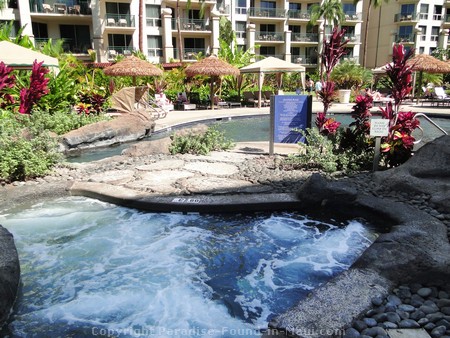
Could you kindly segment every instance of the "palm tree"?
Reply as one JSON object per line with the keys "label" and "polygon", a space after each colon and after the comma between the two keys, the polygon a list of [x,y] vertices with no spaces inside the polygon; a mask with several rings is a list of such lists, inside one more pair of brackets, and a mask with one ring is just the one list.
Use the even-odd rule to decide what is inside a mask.
{"label": "palm tree", "polygon": [[[383,1],[388,4],[389,0],[368,0],[368,4],[367,15],[365,23],[364,41],[363,48],[363,61],[362,65],[364,68],[366,64],[367,54],[367,48],[368,40],[367,42],[369,24],[371,13],[372,6],[373,8],[377,8],[381,6],[383,2]],[[354,2],[355,6],[360,0],[355,0]]]}
{"label": "palm tree", "polygon": [[[317,3],[311,6],[311,10],[310,25],[316,25],[319,19],[323,18],[324,22],[322,42],[326,40],[326,31],[327,23],[331,23],[332,27],[339,26],[341,22],[345,20],[345,14],[343,10],[341,0],[325,0],[321,3]],[[320,71],[322,79],[322,67],[320,67],[321,71]]]}

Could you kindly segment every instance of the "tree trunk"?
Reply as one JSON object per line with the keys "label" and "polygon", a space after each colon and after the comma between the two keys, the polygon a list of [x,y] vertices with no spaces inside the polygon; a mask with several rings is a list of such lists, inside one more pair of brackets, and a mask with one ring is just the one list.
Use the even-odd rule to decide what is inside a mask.
{"label": "tree trunk", "polygon": [[143,18],[143,14],[144,0],[139,0],[139,9],[138,13],[139,19],[138,17],[139,25],[139,49],[142,54],[143,52],[143,39],[144,31]]}
{"label": "tree trunk", "polygon": [[181,25],[179,0],[177,0],[176,11],[176,15],[177,35],[177,40],[178,58],[180,61],[180,63],[183,59],[184,51],[182,42],[181,29]]}
{"label": "tree trunk", "polygon": [[[363,62],[362,66],[365,67],[366,67],[367,57],[367,48],[368,40],[367,42],[368,34],[368,30],[370,17],[372,5],[372,0],[369,0],[367,14],[367,16],[365,24],[364,41],[363,50]],[[375,67],[378,65],[374,65]]]}

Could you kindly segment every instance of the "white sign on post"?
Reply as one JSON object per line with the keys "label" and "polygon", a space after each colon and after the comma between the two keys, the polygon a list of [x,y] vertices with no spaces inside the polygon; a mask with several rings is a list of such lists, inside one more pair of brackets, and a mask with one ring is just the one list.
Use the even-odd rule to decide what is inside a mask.
{"label": "white sign on post", "polygon": [[371,119],[370,122],[370,136],[373,137],[381,137],[388,136],[389,130],[389,119]]}
{"label": "white sign on post", "polygon": [[370,136],[375,138],[375,148],[373,166],[373,171],[377,171],[380,158],[381,137],[388,136],[389,132],[389,119],[370,119]]}

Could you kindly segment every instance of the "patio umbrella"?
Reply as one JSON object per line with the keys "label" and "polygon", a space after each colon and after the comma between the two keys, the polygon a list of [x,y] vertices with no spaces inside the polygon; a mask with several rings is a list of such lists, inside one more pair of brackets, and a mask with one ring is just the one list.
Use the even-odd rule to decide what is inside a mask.
{"label": "patio umbrella", "polygon": [[424,54],[418,54],[413,57],[408,61],[408,65],[412,66],[412,71],[419,72],[419,86],[422,87],[423,72],[432,73],[450,73],[450,64],[446,62],[440,60],[430,55]]}
{"label": "patio umbrella", "polygon": [[211,77],[210,91],[211,105],[211,109],[214,109],[214,80],[218,77],[224,75],[239,75],[239,69],[220,59],[216,55],[212,55],[190,65],[185,69],[186,75],[191,77],[197,75],[205,75]]}
{"label": "patio umbrella", "polygon": [[135,85],[137,76],[159,76],[163,74],[163,71],[151,63],[134,56],[130,56],[104,69],[104,74],[112,76],[133,76],[133,85]]}

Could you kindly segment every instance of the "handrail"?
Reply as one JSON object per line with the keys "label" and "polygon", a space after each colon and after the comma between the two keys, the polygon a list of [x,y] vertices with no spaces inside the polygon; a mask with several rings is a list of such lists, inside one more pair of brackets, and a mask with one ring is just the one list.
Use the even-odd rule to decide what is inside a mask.
{"label": "handrail", "polygon": [[[426,115],[423,113],[416,113],[414,116],[414,118],[423,117],[430,123],[443,133],[444,135],[448,135],[447,131],[446,131],[442,128],[430,118]],[[414,142],[416,144],[420,143],[422,140],[424,134],[423,129],[419,127],[420,131],[421,129],[422,134],[420,139]]]}

